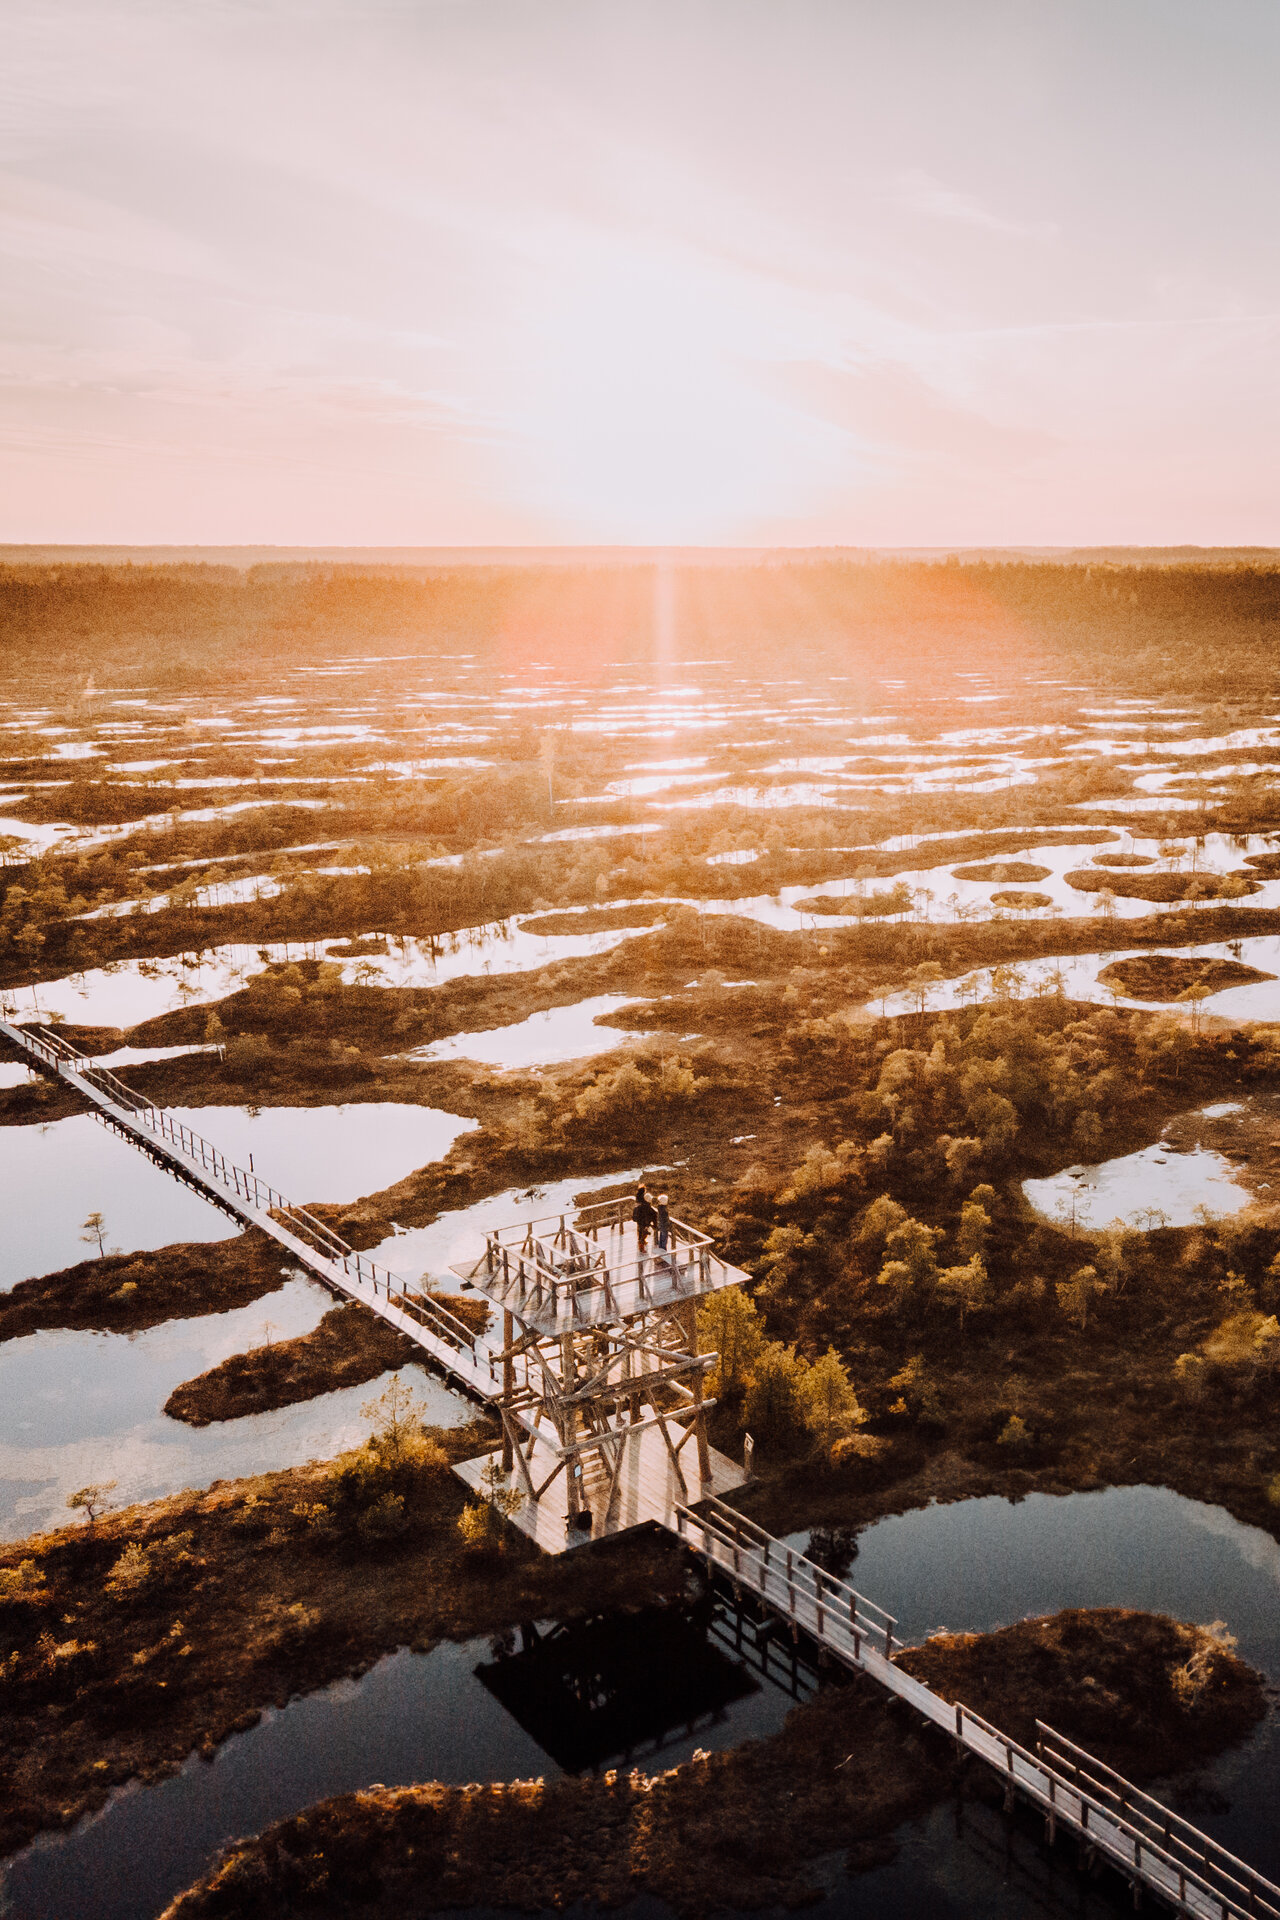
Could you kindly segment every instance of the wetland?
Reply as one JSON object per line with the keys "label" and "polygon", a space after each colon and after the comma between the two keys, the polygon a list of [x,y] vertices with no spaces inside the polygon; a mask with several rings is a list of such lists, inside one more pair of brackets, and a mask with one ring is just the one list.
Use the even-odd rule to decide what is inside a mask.
{"label": "wetland", "polygon": [[[416,1286],[468,1304],[451,1273],[493,1221],[620,1195],[646,1171],[748,1278],[732,1348],[710,1315],[701,1338],[718,1356],[711,1440],[733,1459],[753,1434],[757,1478],[737,1501],[771,1531],[856,1561],[858,1585],[900,1614],[936,1684],[1023,1731],[1028,1673],[1058,1648],[1063,1716],[1087,1667],[1107,1710],[1071,1722],[1146,1779],[1161,1740],[1179,1763],[1172,1786],[1261,1870],[1275,1873],[1273,1707],[1246,1670],[1280,1678],[1250,1579],[1271,1582],[1280,1520],[1280,793],[1275,786],[1277,577],[1264,567],[814,566],[802,580],[813,620],[801,651],[779,580],[678,576],[676,668],[653,665],[649,571],[581,580],[571,616],[598,637],[589,674],[569,642],[509,645],[513,609],[536,602],[520,572],[203,575],[199,569],[0,570],[5,645],[0,744],[0,987],[7,1021],[50,1024]],[[908,1904],[958,1847],[929,1809],[985,1791],[861,1681],[790,1695],[773,1680],[683,1666],[692,1733],[659,1741],[660,1773],[631,1773],[624,1737],[566,1765],[474,1676],[533,1621],[576,1633],[603,1619],[625,1648],[712,1602],[679,1549],[644,1534],[542,1558],[510,1529],[469,1544],[454,1462],[494,1439],[390,1329],[285,1266],[279,1248],[170,1179],[9,1050],[0,1064],[0,1407],[0,1647],[10,1904],[29,1918],[76,1912],[68,1888],[121,1881],[143,1821],[196,1836],[112,1913],[380,1912],[437,1875],[441,1905],[530,1907],[651,1895],[680,1912],[823,1897],[831,1853]],[[1240,1642],[1222,1688],[1237,1704],[1181,1741],[1153,1704],[1214,1621]],[[752,1853],[758,1810],[798,1768],[811,1778],[776,1857]],[[607,1829],[630,1858],[645,1828],[648,1865],[624,1885],[600,1868],[590,1836]],[[481,1713],[476,1749],[413,1729],[424,1716]],[[408,1441],[378,1412],[394,1382],[415,1398]],[[68,1495],[110,1481],[100,1514],[67,1514]],[[272,693],[238,668],[269,661]]]}

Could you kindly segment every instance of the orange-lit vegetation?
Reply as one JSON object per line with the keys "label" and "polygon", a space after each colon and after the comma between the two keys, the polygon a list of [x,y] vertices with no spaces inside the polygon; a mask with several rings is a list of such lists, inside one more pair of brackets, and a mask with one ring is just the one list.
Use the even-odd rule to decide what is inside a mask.
{"label": "orange-lit vegetation", "polygon": [[[1280,1218],[1271,1205],[1280,1024],[1215,1022],[1213,996],[1275,979],[1243,943],[1280,932],[1274,665],[1280,571],[1267,561],[867,563],[817,555],[809,561],[687,564],[649,565],[370,569],[298,567],[0,570],[0,628],[11,713],[4,808],[23,831],[0,843],[0,983],[23,1018],[58,1010],[85,1045],[210,1049],[127,1068],[137,1091],[172,1106],[416,1100],[478,1121],[443,1160],[324,1213],[361,1247],[534,1180],[609,1181],[640,1162],[667,1168],[677,1210],[706,1226],[753,1279],[732,1314],[702,1329],[720,1356],[715,1442],[758,1441],[754,1511],[780,1531],[824,1521],[843,1528],[931,1499],[1148,1480],[1209,1500],[1275,1533],[1280,1505]],[[95,1523],[94,1535],[21,1548],[45,1583],[11,1598],[21,1683],[7,1738],[21,1794],[13,1839],[141,1767],[168,1766],[294,1684],[316,1684],[415,1633],[466,1632],[569,1600],[520,1554],[467,1557],[442,1459],[388,1463],[376,1449],[349,1463]],[[1231,1219],[1084,1230],[1033,1213],[1021,1182],[1147,1147],[1209,1103],[1238,1105],[1253,1205]],[[224,1244],[110,1256],[21,1283],[0,1304],[0,1340],[62,1327],[132,1330],[253,1300],[279,1282],[279,1259],[251,1236]],[[234,1358],[177,1389],[173,1409],[198,1421],[230,1418],[367,1378],[397,1356],[343,1307],[313,1334]],[[432,1042],[500,1029],[607,994],[623,1050],[512,1067],[406,1057]],[[670,1566],[637,1544],[586,1557],[592,1599],[668,1591]],[[65,1090],[0,1087],[0,1125],[29,1126],[74,1111]],[[267,1624],[260,1658],[229,1616],[187,1655],[240,1580]],[[177,983],[130,1017],[95,1012],[101,981],[151,983]],[[368,1632],[350,1636],[366,1549],[391,1596]],[[1005,1644],[949,1650],[997,1699]],[[40,1654],[53,1591],[79,1624]],[[114,1713],[107,1776],[90,1778],[99,1716]],[[164,1678],[168,1718],[145,1732],[148,1675]],[[1052,969],[1091,956],[1087,1004]],[[677,649],[654,659],[659,598]],[[378,1803],[377,1845],[408,1815]],[[63,1746],[40,1718],[56,1694]],[[457,1838],[448,1795],[430,1816]],[[161,1539],[193,1532],[170,1566]],[[205,1701],[215,1658],[229,1678]]]}

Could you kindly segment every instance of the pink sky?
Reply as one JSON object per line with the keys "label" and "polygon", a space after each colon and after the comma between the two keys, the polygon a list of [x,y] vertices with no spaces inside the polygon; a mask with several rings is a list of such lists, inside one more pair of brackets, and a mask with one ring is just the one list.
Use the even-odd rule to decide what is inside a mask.
{"label": "pink sky", "polygon": [[0,98],[0,541],[399,544],[618,542],[861,544],[1280,543],[1280,250],[1276,211],[1280,8],[1254,0],[588,0],[7,0]]}

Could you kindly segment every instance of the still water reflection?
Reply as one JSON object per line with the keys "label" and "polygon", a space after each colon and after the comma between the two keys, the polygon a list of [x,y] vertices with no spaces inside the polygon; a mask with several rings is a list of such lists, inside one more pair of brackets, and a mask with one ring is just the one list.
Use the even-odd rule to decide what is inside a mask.
{"label": "still water reflection", "polygon": [[[341,1389],[288,1406],[194,1429],[162,1412],[171,1390],[237,1352],[309,1332],[334,1302],[320,1284],[299,1276],[244,1308],[182,1320],[130,1334],[50,1329],[0,1345],[0,1538],[20,1538],[35,1530],[67,1524],[66,1496],[91,1481],[115,1480],[118,1505],[151,1499],[192,1487],[326,1458],[365,1439],[369,1425],[359,1410],[386,1382]],[[407,1366],[400,1375],[413,1389],[430,1425],[459,1426],[474,1417],[471,1405],[423,1367]]]}
{"label": "still water reflection", "polygon": [[[105,1250],[132,1252],[185,1242],[226,1239],[239,1231],[231,1220],[88,1114],[39,1125],[0,1127],[0,1193],[5,1229],[0,1239],[0,1288],[26,1277],[58,1271],[98,1253],[96,1240],[85,1237],[88,1214],[102,1214]],[[170,1110],[176,1120],[212,1141],[227,1157],[255,1170],[296,1202],[348,1201],[397,1182],[410,1172],[442,1156],[475,1122],[425,1106],[386,1102],[305,1108],[208,1107]]]}
{"label": "still water reflection", "polygon": [[[688,1760],[696,1748],[729,1745],[776,1730],[792,1703],[788,1693],[754,1674],[725,1650],[724,1611],[695,1603],[660,1616],[645,1613],[569,1631],[559,1643],[542,1628],[501,1639],[442,1644],[425,1655],[401,1648],[357,1680],[347,1680],[265,1714],[257,1726],[225,1743],[209,1763],[193,1755],[178,1774],[153,1786],[130,1786],[69,1834],[41,1840],[13,1860],[0,1883],[6,1912],[25,1920],[151,1920],[175,1894],[205,1870],[220,1846],[330,1796],[378,1783],[391,1787],[434,1778],[447,1783],[556,1776],[563,1770],[548,1750],[575,1717],[599,1719],[601,1737],[567,1758],[576,1766],[625,1761],[652,1768]],[[655,1660],[678,1677],[689,1704],[674,1702],[655,1680]]]}
{"label": "still water reflection", "polygon": [[[295,1701],[224,1745],[212,1763],[190,1759],[180,1774],[151,1788],[129,1787],[71,1834],[39,1842],[11,1864],[6,1883],[13,1911],[25,1920],[152,1920],[167,1898],[199,1873],[219,1844],[328,1795],[374,1783],[552,1776],[564,1716],[540,1723],[528,1683],[513,1685],[510,1668],[495,1683],[491,1643],[478,1641],[418,1655],[401,1650],[360,1678]],[[887,1519],[863,1532],[853,1574],[860,1588],[897,1613],[908,1638],[940,1625],[985,1629],[1064,1606],[1133,1605],[1200,1621],[1225,1618],[1246,1658],[1272,1676],[1280,1675],[1280,1548],[1267,1534],[1163,1489],[1134,1486],[1066,1497],[973,1500]],[[892,1862],[850,1879],[839,1862],[815,1863],[815,1883],[829,1887],[817,1910],[833,1920],[935,1915],[945,1920],[1018,1920],[1033,1914],[1102,1916],[1128,1910],[1123,1888],[1077,1877],[1067,1846],[1050,1855],[1034,1819],[1007,1823],[983,1808],[946,1806],[904,1829]],[[646,1699],[655,1649],[628,1663],[648,1718],[614,1739],[644,1741],[666,1764],[776,1728],[791,1704],[787,1692],[752,1673],[726,1682],[722,1659],[735,1648],[721,1626],[716,1664],[689,1679],[684,1710],[710,1722],[682,1730]],[[1273,1713],[1247,1746],[1209,1769],[1208,1784],[1230,1807],[1194,1817],[1272,1877],[1280,1867],[1280,1761]],[[623,1669],[637,1631],[633,1617],[613,1624]],[[580,1651],[594,1674],[605,1671],[595,1644]]]}

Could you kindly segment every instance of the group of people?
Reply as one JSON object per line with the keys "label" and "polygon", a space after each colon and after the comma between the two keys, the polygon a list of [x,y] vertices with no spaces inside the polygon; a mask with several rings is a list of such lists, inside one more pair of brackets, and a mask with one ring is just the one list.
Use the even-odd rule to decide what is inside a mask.
{"label": "group of people", "polygon": [[636,1228],[639,1254],[647,1254],[650,1237],[656,1235],[656,1246],[659,1251],[668,1251],[671,1233],[667,1193],[658,1194],[656,1206],[649,1201],[646,1184],[641,1182],[636,1191],[635,1205],[631,1216]]}

